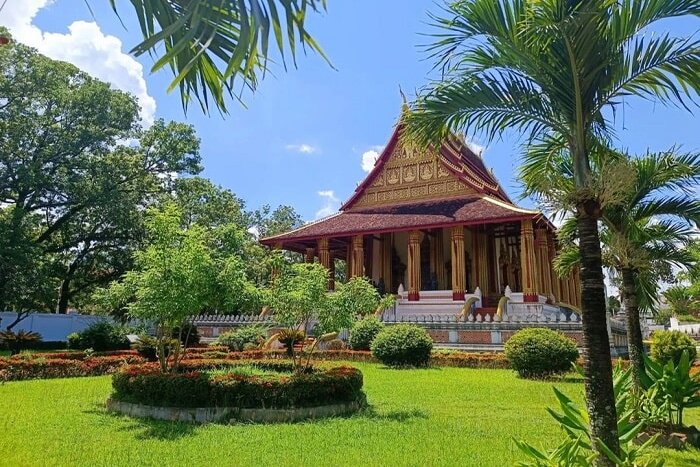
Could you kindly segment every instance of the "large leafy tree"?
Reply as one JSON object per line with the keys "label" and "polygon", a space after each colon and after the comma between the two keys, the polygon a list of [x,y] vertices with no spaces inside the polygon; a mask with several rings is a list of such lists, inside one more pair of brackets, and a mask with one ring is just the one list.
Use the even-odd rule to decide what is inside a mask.
{"label": "large leafy tree", "polygon": [[[134,98],[90,77],[69,64],[52,60],[21,44],[13,43],[0,48],[0,142],[0,227],[10,233],[2,241],[8,245],[0,250],[0,308],[20,311],[56,309],[64,313],[69,303],[90,295],[93,289],[121,275],[131,264],[131,249],[137,245],[142,234],[143,209],[171,183],[173,174],[199,172],[199,142],[189,125],[157,121],[145,131],[138,126],[138,107]],[[30,291],[42,283],[41,290]]]}
{"label": "large leafy tree", "polygon": [[[168,87],[168,91],[179,88],[184,109],[195,98],[206,113],[212,105],[223,113],[227,112],[226,97],[230,96],[240,100],[240,92],[245,89],[255,90],[261,77],[268,69],[271,43],[275,48],[280,61],[285,65],[289,59],[296,65],[297,46],[314,51],[327,60],[321,48],[307,30],[306,21],[310,12],[318,13],[326,8],[326,0],[131,0],[144,40],[133,48],[132,53],[138,56],[148,53],[156,57],[151,72],[169,67],[175,77]],[[116,0],[109,0],[115,12],[118,12]]]}
{"label": "large leafy tree", "polygon": [[[589,187],[591,176],[590,151],[595,141],[613,137],[610,119],[622,98],[629,95],[687,105],[700,93],[700,41],[695,37],[675,37],[670,34],[645,34],[651,26],[663,19],[687,15],[700,16],[700,4],[695,0],[459,0],[448,4],[443,15],[435,18],[440,31],[431,51],[443,73],[442,79],[427,86],[417,100],[408,119],[411,135],[419,141],[437,143],[451,130],[479,131],[491,138],[509,129],[523,132],[530,141],[558,137],[570,154],[576,195],[571,202],[576,218],[581,260],[582,301],[585,360],[584,364],[586,399],[593,436],[605,444],[614,452],[619,452],[609,344],[605,320],[605,298],[598,222],[601,215],[601,201],[591,194]],[[598,462],[609,463],[604,455]]]}

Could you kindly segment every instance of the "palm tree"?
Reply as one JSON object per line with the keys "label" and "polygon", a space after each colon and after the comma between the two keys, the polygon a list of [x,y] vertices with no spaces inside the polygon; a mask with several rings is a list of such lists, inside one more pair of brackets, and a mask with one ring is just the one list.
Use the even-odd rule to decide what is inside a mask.
{"label": "palm tree", "polygon": [[[620,278],[623,303],[627,316],[628,347],[635,383],[639,384],[639,376],[644,369],[642,336],[640,322],[640,311],[651,310],[658,302],[660,272],[669,271],[674,267],[690,269],[695,262],[688,245],[700,220],[700,203],[693,194],[700,180],[700,154],[678,154],[673,150],[633,158],[597,145],[592,154],[590,190],[596,198],[602,200],[602,227],[600,234],[603,246],[602,261]],[[568,248],[564,248],[557,259],[556,270],[565,277],[580,260],[580,252],[574,247],[577,236],[577,220],[567,210],[574,188],[571,158],[555,144],[549,145],[533,145],[526,155],[519,174],[527,187],[526,194],[536,198],[551,210],[566,218],[560,229],[560,238]]]}
{"label": "palm tree", "polygon": [[[644,36],[650,25],[666,18],[688,15],[700,16],[700,3],[696,0],[458,0],[447,5],[443,17],[434,17],[440,30],[436,41],[429,49],[443,73],[442,79],[429,85],[418,97],[407,119],[410,136],[419,142],[436,144],[451,131],[478,131],[490,139],[508,129],[520,131],[532,141],[558,135],[570,154],[575,192],[570,204],[575,211],[581,260],[583,329],[586,354],[584,368],[586,397],[592,435],[615,452],[619,452],[609,346],[605,317],[604,285],[598,224],[601,214],[601,201],[590,194],[590,149],[594,141],[612,138],[611,112],[623,97],[630,95],[687,105],[700,93],[700,40],[693,38],[680,38],[665,34]],[[608,464],[605,456],[599,456],[599,463]]]}
{"label": "palm tree", "polygon": [[[308,12],[318,12],[326,9],[326,0],[131,0],[144,40],[130,51],[137,56],[147,53],[154,55],[156,60],[150,71],[154,72],[169,66],[175,77],[168,87],[168,92],[179,87],[183,106],[186,110],[191,99],[196,98],[204,112],[208,112],[211,103],[223,113],[227,112],[225,99],[227,95],[240,100],[240,93],[245,89],[256,90],[260,75],[267,71],[270,43],[274,42],[283,65],[289,57],[296,64],[297,44],[316,52],[328,61],[320,46],[306,29],[305,23]],[[118,15],[116,0],[108,0]]]}

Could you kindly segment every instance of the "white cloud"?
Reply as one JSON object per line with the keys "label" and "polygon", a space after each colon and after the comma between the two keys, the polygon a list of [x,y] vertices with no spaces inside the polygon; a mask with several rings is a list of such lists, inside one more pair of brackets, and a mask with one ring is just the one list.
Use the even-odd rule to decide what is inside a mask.
{"label": "white cloud", "polygon": [[316,219],[326,217],[337,212],[340,206],[340,201],[335,195],[334,190],[323,190],[316,193],[322,198],[323,204],[321,208],[316,212]]}
{"label": "white cloud", "polygon": [[380,154],[383,149],[383,146],[373,146],[364,152],[361,157],[361,166],[363,171],[369,172],[373,169],[374,165]]}
{"label": "white cloud", "polygon": [[128,54],[122,51],[122,41],[116,37],[104,34],[95,22],[76,21],[68,26],[68,33],[54,33],[42,31],[32,21],[40,10],[52,4],[54,0],[22,0],[9,2],[5,6],[0,17],[0,24],[9,28],[14,39],[35,48],[41,53],[55,59],[69,62],[98,79],[111,83],[115,88],[131,93],[137,98],[141,107],[141,117],[145,125],[149,125],[153,122],[157,103],[148,93],[142,65]]}
{"label": "white cloud", "polygon": [[310,154],[318,152],[318,148],[309,144],[289,144],[284,147],[289,150],[305,154]]}
{"label": "white cloud", "polygon": [[249,228],[248,228],[247,232],[251,234],[256,240],[260,238],[260,232],[258,228],[259,227],[253,226]]}

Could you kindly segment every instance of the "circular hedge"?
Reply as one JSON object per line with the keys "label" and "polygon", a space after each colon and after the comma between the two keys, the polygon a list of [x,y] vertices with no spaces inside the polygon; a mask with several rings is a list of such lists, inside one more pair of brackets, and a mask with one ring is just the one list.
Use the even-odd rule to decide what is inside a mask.
{"label": "circular hedge", "polygon": [[386,327],[376,336],[371,345],[371,349],[375,357],[384,364],[391,366],[423,366],[427,365],[431,354],[433,344],[432,340],[428,334],[423,328],[416,325],[402,324]]}
{"label": "circular hedge", "polygon": [[377,317],[367,317],[354,323],[351,329],[349,341],[350,345],[353,350],[370,350],[371,343],[375,338],[386,326]]}
{"label": "circular hedge", "polygon": [[579,355],[575,341],[558,332],[545,328],[530,328],[517,331],[505,344],[505,354],[514,369],[523,377],[544,377],[549,375],[569,371]]}
{"label": "circular hedge", "polygon": [[162,373],[156,364],[131,365],[114,374],[112,382],[113,390],[112,399],[120,401],[160,407],[187,407],[191,408],[218,407],[245,408],[286,408],[311,407],[364,400],[362,373],[356,368],[345,366],[317,366],[304,373],[293,372],[293,364],[286,362],[256,361],[241,362],[214,365],[203,363],[197,366],[191,363],[178,372]]}
{"label": "circular hedge", "polygon": [[661,330],[653,333],[651,337],[651,354],[654,359],[665,364],[672,360],[676,365],[680,360],[681,356],[684,351],[688,352],[689,356],[689,360],[692,364],[696,356],[696,344],[695,340],[681,331],[673,330],[667,331]]}

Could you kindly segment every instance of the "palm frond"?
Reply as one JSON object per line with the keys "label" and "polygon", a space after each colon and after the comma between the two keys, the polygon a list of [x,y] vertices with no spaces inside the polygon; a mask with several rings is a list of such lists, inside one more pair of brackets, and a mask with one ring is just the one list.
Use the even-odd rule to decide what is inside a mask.
{"label": "palm frond", "polygon": [[[206,114],[212,104],[222,112],[227,113],[226,95],[239,99],[236,88],[238,82],[244,88],[255,90],[260,76],[268,69],[269,46],[272,36],[285,68],[288,55],[296,66],[297,43],[317,53],[329,62],[322,49],[306,29],[307,12],[325,10],[327,0],[214,0],[200,1],[178,0],[131,0],[144,39],[130,51],[138,56],[148,53],[156,57],[152,73],[169,66],[174,76],[167,91],[179,88],[184,110],[194,97]],[[109,0],[113,10],[117,12],[116,0]]]}

